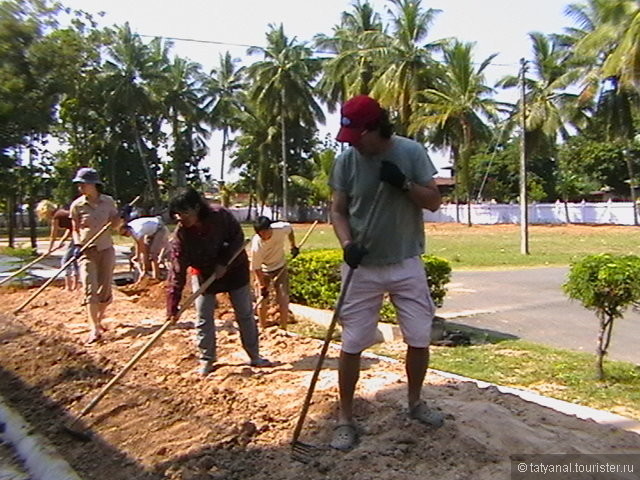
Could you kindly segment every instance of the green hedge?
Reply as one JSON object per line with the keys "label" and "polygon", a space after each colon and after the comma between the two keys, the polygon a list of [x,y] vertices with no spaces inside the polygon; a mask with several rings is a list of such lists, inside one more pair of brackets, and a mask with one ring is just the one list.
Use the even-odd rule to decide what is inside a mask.
{"label": "green hedge", "polygon": [[[317,308],[333,308],[340,292],[341,281],[340,268],[342,261],[342,251],[335,249],[329,250],[315,250],[303,252],[297,257],[289,261],[290,291],[291,301]],[[442,258],[430,255],[422,255],[431,290],[431,294],[436,306],[441,307],[446,293],[446,285],[450,280],[451,268],[449,262]],[[395,317],[393,306],[385,299],[382,311],[382,319],[390,320]]]}

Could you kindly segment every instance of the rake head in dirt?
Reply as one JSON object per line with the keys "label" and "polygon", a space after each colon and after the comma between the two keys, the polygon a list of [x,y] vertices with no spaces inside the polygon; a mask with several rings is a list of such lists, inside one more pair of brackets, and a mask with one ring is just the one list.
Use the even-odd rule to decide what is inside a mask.
{"label": "rake head in dirt", "polygon": [[328,448],[309,444],[298,441],[294,441],[291,445],[291,458],[296,461],[306,464],[310,464],[314,462],[316,455],[320,453],[328,450]]}

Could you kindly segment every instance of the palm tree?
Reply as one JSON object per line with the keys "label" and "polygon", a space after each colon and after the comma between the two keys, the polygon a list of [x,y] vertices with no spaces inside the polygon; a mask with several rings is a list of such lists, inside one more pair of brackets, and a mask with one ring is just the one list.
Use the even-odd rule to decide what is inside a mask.
{"label": "palm tree", "polygon": [[139,35],[132,33],[128,23],[115,31],[114,43],[108,46],[107,53],[109,58],[104,65],[106,92],[105,90],[106,106],[112,119],[122,118],[123,124],[121,128],[131,130],[133,137],[133,141],[143,167],[149,190],[152,195],[154,207],[159,209],[161,204],[160,196],[155,173],[145,152],[146,148],[142,138],[142,129],[146,127],[145,118],[159,111],[154,103],[148,80],[159,72],[150,48],[141,42]]}
{"label": "palm tree", "polygon": [[200,150],[194,145],[194,141],[200,146],[204,143],[200,138],[208,136],[208,132],[201,127],[201,123],[204,117],[204,113],[201,107],[200,89],[201,68],[199,64],[176,56],[172,63],[165,63],[164,74],[157,95],[161,100],[165,110],[167,119],[170,123],[173,140],[173,164],[174,186],[179,188],[187,185],[187,166],[194,162],[194,150]]}
{"label": "palm tree", "polygon": [[312,57],[312,51],[305,45],[297,42],[296,38],[289,40],[281,24],[278,28],[270,24],[270,30],[267,34],[267,48],[253,47],[248,50],[248,54],[261,54],[264,58],[248,67],[248,74],[252,81],[250,97],[255,105],[266,112],[271,112],[277,115],[280,125],[282,158],[281,162],[283,218],[287,220],[287,184],[288,180],[287,165],[287,120],[301,124],[315,127],[316,120],[325,123],[324,113],[314,97],[312,83],[319,70],[318,61]]}
{"label": "palm tree", "polygon": [[322,205],[328,214],[327,207],[331,197],[331,192],[328,181],[331,169],[335,159],[335,150],[331,148],[326,148],[312,157],[310,164],[310,173],[306,176],[298,175],[292,176],[292,181],[309,191],[312,197],[310,200],[312,205]]}
{"label": "palm tree", "polygon": [[473,44],[460,42],[456,40],[444,46],[443,51],[442,75],[434,87],[420,91],[415,111],[411,119],[410,132],[417,133],[425,129],[429,129],[436,132],[442,142],[447,142],[454,153],[454,166],[460,177],[466,195],[468,207],[468,224],[471,225],[470,211],[471,195],[471,175],[469,161],[474,146],[480,140],[487,139],[490,135],[490,130],[484,121],[497,118],[501,104],[492,99],[493,89],[485,84],[484,71],[496,54],[487,58],[475,69],[472,55]]}
{"label": "palm tree", "polygon": [[223,137],[221,151],[220,181],[224,182],[226,150],[229,142],[229,133],[237,125],[239,113],[245,108],[241,94],[246,88],[244,77],[245,67],[236,68],[239,60],[231,58],[230,52],[226,52],[224,56],[220,54],[218,67],[211,70],[210,76],[206,79],[204,84],[206,103],[204,107],[208,113],[210,123],[212,127],[221,129]]}
{"label": "palm tree", "polygon": [[334,111],[336,104],[340,104],[347,98],[360,94],[369,94],[375,79],[376,67],[375,58],[371,55],[371,50],[384,44],[383,26],[379,14],[374,11],[370,3],[357,0],[353,5],[353,12],[342,12],[341,23],[333,28],[333,36],[319,34],[314,37],[314,43],[315,47],[335,56],[324,59],[322,76],[317,87],[327,102],[330,113]]}
{"label": "palm tree", "polygon": [[589,65],[594,73],[591,85],[592,98],[597,98],[595,117],[604,121],[607,140],[618,140],[626,144],[625,157],[629,179],[630,196],[634,207],[634,224],[638,224],[638,218],[636,202],[636,180],[631,153],[636,131],[632,110],[636,110],[640,104],[637,88],[640,83],[640,5],[634,0],[590,0],[587,6],[571,5],[566,11],[584,28],[581,35],[576,35],[574,43],[574,55]]}
{"label": "palm tree", "polygon": [[640,6],[636,0],[589,0],[586,5],[574,4],[567,7],[566,13],[582,26],[582,34],[576,36],[575,49],[576,54],[590,57],[594,59],[593,64],[601,68],[601,78],[617,77],[624,88],[636,87],[640,81]]}
{"label": "palm tree", "polygon": [[378,79],[372,89],[372,94],[384,105],[398,113],[397,129],[400,134],[407,134],[410,129],[411,118],[419,91],[432,87],[435,81],[437,65],[431,55],[441,43],[424,44],[431,26],[440,10],[422,8],[422,0],[389,0],[396,10],[387,9],[392,21],[392,31],[386,46],[378,48],[376,54],[381,63],[381,67],[378,73]]}
{"label": "palm tree", "polygon": [[277,178],[277,174],[274,168],[275,164],[269,161],[273,157],[277,158],[278,152],[277,143],[273,142],[278,136],[278,129],[272,125],[272,117],[261,111],[254,112],[249,108],[239,116],[239,129],[242,133],[233,141],[237,145],[231,165],[234,168],[241,169],[241,176],[246,178],[262,207],[266,204],[269,194],[277,189],[271,187]]}

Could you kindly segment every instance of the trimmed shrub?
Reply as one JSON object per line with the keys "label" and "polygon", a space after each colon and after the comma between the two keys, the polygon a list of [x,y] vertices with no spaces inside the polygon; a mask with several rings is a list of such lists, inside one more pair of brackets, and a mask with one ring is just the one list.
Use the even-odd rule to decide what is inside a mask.
{"label": "trimmed shrub", "polygon": [[[317,308],[329,309],[334,307],[340,292],[341,283],[340,268],[342,261],[342,251],[334,249],[329,250],[316,250],[303,252],[297,257],[289,262],[290,290],[291,301]],[[446,285],[450,280],[451,268],[449,262],[442,258],[429,255],[422,255],[434,302],[438,307],[442,306],[446,292]],[[381,317],[386,320],[394,319],[395,315],[393,307],[386,299],[382,309]]]}
{"label": "trimmed shrub", "polygon": [[595,312],[599,322],[596,369],[598,379],[604,379],[603,360],[609,348],[613,326],[615,319],[622,318],[627,307],[640,302],[640,257],[633,255],[596,254],[587,256],[578,261],[572,263],[567,281],[563,286],[565,293],[572,299],[579,300],[584,307]]}

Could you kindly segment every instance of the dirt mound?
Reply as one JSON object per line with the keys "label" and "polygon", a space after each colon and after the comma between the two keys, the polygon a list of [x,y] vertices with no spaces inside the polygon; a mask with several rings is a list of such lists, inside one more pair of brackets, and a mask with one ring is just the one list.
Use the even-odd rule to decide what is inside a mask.
{"label": "dirt mound", "polygon": [[[289,335],[274,327],[261,331],[261,353],[280,364],[272,369],[260,369],[249,367],[227,304],[223,301],[217,317],[220,368],[204,379],[196,373],[193,309],[187,312],[80,423],[95,435],[93,442],[81,443],[67,435],[59,426],[86,406],[112,377],[143,347],[164,321],[163,284],[156,284],[137,294],[117,289],[105,323],[108,329],[104,340],[91,348],[81,344],[88,331],[79,294],[68,294],[58,287],[47,290],[17,317],[7,313],[31,294],[33,290],[2,290],[0,322],[0,394],[40,432],[46,435],[84,479],[255,480],[321,479],[388,480],[473,478],[478,479],[509,478],[509,455],[520,453],[640,453],[640,436],[572,418],[506,394],[430,374],[425,392],[427,401],[447,414],[446,426],[434,432],[408,419],[404,408],[406,393],[403,365],[378,358],[365,358],[355,408],[363,433],[360,446],[348,454],[319,448],[308,465],[291,460],[290,441],[320,348],[318,341]],[[337,350],[330,349],[300,440],[322,447],[327,445],[336,419],[337,377]]]}

